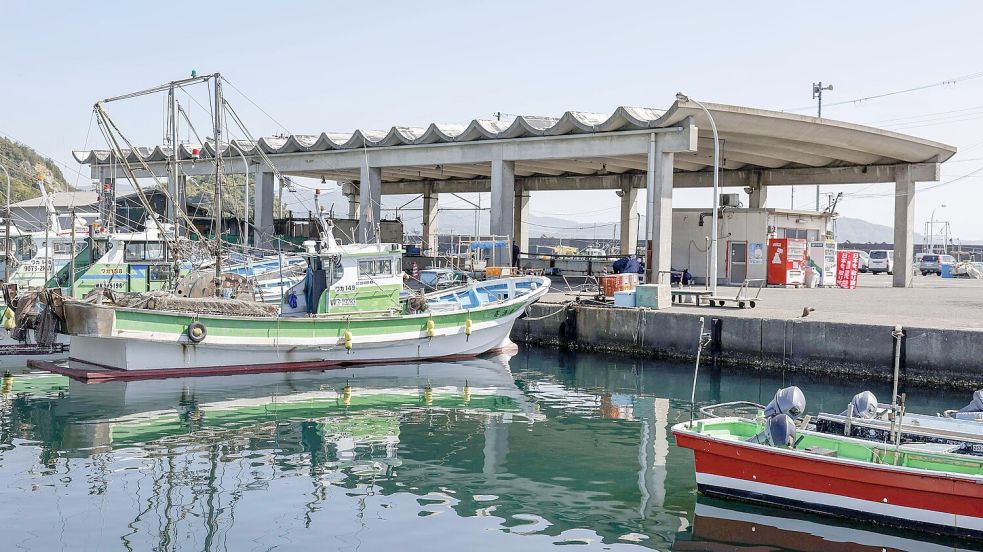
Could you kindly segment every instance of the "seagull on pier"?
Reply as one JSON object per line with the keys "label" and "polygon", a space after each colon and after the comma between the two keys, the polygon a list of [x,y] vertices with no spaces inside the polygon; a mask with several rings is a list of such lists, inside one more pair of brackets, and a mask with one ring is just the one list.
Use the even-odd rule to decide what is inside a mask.
{"label": "seagull on pier", "polygon": [[815,311],[816,310],[812,307],[805,307],[803,310],[801,317],[803,318],[808,317],[811,312]]}

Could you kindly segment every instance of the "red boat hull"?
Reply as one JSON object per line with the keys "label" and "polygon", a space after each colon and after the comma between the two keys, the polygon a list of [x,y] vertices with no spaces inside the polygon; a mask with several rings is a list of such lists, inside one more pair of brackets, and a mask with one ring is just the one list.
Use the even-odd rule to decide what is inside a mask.
{"label": "red boat hull", "polygon": [[694,450],[698,490],[705,495],[731,498],[811,512],[816,512],[910,528],[917,528],[936,533],[983,539],[983,482],[968,476],[928,473],[924,471],[879,464],[866,463],[712,438],[707,436],[674,429],[677,445]]}

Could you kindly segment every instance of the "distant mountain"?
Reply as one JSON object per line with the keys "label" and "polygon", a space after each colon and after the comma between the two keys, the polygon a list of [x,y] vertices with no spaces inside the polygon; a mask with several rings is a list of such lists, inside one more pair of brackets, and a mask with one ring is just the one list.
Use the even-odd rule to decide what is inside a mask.
{"label": "distant mountain", "polygon": [[[873,223],[861,219],[845,217],[836,218],[835,225],[836,238],[839,243],[849,242],[854,243],[894,243],[894,231],[892,227]],[[922,240],[921,234],[915,232],[915,242],[919,244]]]}
{"label": "distant mountain", "polygon": [[[28,146],[0,137],[0,163],[8,170],[11,180],[11,203],[25,200],[40,196],[40,192],[36,185],[37,176],[40,171],[46,183],[47,191],[67,191],[71,189],[59,167],[50,159],[42,156]],[[0,202],[6,189],[6,180],[0,170]]]}

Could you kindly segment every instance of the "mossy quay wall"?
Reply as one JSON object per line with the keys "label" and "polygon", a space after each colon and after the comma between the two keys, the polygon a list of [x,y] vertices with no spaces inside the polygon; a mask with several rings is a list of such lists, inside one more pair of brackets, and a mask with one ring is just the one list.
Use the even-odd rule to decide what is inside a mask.
{"label": "mossy quay wall", "polygon": [[[708,361],[757,367],[762,369],[791,370],[887,379],[893,379],[895,343],[890,326],[871,324],[822,321],[814,319],[772,319],[729,315],[725,310],[703,315],[671,309],[659,311],[649,309],[601,307],[572,304],[537,303],[531,306],[526,317],[517,321],[512,331],[512,340],[523,343],[583,350],[606,351],[653,357],[691,359],[696,355],[701,315],[713,339],[703,353]],[[901,377],[907,381],[970,388],[983,387],[983,330],[905,327],[900,358]]]}

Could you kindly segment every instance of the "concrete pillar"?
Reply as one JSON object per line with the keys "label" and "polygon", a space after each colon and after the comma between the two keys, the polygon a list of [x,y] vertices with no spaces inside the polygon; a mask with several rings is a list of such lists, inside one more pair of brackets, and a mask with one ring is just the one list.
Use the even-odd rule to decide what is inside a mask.
{"label": "concrete pillar", "polygon": [[273,248],[272,241],[274,230],[274,173],[257,171],[253,173],[254,179],[253,229],[252,234],[255,247],[269,249]]}
{"label": "concrete pillar", "polygon": [[900,166],[895,169],[895,183],[894,262],[893,287],[907,287],[911,285],[913,276],[914,216],[914,203],[915,185],[909,166]]}
{"label": "concrete pillar", "polygon": [[669,271],[671,260],[672,198],[674,153],[665,150],[664,134],[651,136],[648,158],[647,191],[646,283],[658,283],[659,272]]}
{"label": "concrete pillar", "polygon": [[[507,161],[496,159],[491,161],[491,177],[490,234],[498,236],[507,236],[511,239],[515,230],[515,194],[514,161]],[[498,263],[511,265],[511,243],[504,258],[508,263]]]}
{"label": "concrete pillar", "polygon": [[341,182],[343,195],[348,199],[349,210],[348,208],[348,219],[357,220],[359,215],[359,187],[352,182]]}
{"label": "concrete pillar", "polygon": [[423,213],[422,228],[421,232],[422,236],[422,244],[421,249],[429,255],[434,256],[438,256],[439,234],[438,218],[439,206],[439,194],[433,192],[433,183],[428,183],[426,190],[423,195]]}
{"label": "concrete pillar", "polygon": [[482,473],[486,475],[492,475],[504,473],[505,463],[509,450],[508,432],[510,425],[501,419],[497,418],[490,418],[486,423],[484,430],[484,443],[483,452],[484,460],[482,469]]}
{"label": "concrete pillar", "polygon": [[[514,222],[513,231],[513,239],[518,246],[521,253],[529,253],[529,203],[530,197],[529,192],[516,187],[514,201],[514,211],[513,218]],[[514,258],[512,263],[515,264]]]}
{"label": "concrete pillar", "polygon": [[378,236],[378,228],[381,218],[381,168],[363,166],[360,171],[359,194],[359,219],[357,239],[363,243],[376,243]]}
{"label": "concrete pillar", "polygon": [[630,178],[622,177],[623,182],[619,194],[621,199],[620,220],[620,251],[622,255],[635,254],[637,248],[639,219],[638,210],[638,190],[631,186]]}
{"label": "concrete pillar", "polygon": [[761,173],[756,172],[751,174],[751,185],[750,183],[751,192],[749,198],[749,208],[756,209],[761,209],[765,208],[767,197],[768,187],[762,183]]}

